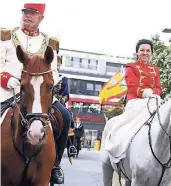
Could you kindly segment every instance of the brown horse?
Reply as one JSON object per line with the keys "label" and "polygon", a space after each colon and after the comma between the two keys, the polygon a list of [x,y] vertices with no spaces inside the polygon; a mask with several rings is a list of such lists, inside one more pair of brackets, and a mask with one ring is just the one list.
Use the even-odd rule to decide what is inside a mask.
{"label": "brown horse", "polygon": [[1,152],[2,182],[2,186],[48,186],[50,181],[51,171],[54,165],[56,156],[55,146],[53,134],[50,125],[48,113],[52,106],[52,97],[53,79],[52,72],[50,68],[54,56],[52,49],[48,46],[45,52],[44,59],[38,56],[28,57],[26,53],[23,52],[20,46],[18,46],[16,51],[18,59],[23,65],[23,69],[21,77],[20,105],[14,102],[13,107],[9,109],[1,125]]}

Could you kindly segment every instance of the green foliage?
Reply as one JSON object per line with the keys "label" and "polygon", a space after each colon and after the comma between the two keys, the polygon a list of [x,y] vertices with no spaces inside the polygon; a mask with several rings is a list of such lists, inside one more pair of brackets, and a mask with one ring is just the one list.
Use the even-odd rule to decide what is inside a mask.
{"label": "green foliage", "polygon": [[105,116],[109,119],[111,119],[111,118],[116,116],[122,114],[122,111],[117,109],[115,106],[113,109],[107,112],[105,112]]}
{"label": "green foliage", "polygon": [[119,101],[117,107],[116,105],[113,109],[106,112],[105,111],[105,115],[108,119],[112,119],[111,118],[121,114],[123,113],[123,107],[124,109],[123,102],[123,96]]}
{"label": "green foliage", "polygon": [[156,35],[152,37],[152,41],[154,46],[154,51],[152,61],[153,65],[154,64],[160,68],[160,75],[162,86],[164,87],[162,97],[164,97],[169,94],[171,93],[171,45],[167,46],[164,42],[160,40],[160,36]]}

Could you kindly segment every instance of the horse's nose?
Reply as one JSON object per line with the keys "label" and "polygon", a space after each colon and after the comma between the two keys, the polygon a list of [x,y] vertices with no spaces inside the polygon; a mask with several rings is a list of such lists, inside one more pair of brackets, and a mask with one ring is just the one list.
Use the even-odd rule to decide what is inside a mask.
{"label": "horse's nose", "polygon": [[28,131],[29,132],[29,136],[30,135],[34,138],[35,137],[39,137],[41,139],[42,138],[45,131],[45,130],[41,121],[40,120],[36,120],[32,122]]}

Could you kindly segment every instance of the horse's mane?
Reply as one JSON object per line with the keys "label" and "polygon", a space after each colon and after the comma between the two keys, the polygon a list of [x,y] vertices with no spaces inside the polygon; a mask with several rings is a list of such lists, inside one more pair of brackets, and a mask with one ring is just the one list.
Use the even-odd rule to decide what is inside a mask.
{"label": "horse's mane", "polygon": [[32,57],[31,57],[28,63],[27,67],[27,71],[31,73],[40,73],[44,71],[45,67],[47,67],[49,66],[45,64],[47,63],[45,63],[43,58],[37,55]]}

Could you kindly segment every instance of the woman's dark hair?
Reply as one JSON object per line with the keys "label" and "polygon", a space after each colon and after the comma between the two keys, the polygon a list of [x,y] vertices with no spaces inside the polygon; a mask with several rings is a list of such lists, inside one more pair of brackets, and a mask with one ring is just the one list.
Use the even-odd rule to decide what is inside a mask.
{"label": "woman's dark hair", "polygon": [[153,45],[151,41],[146,39],[142,39],[141,41],[140,39],[136,45],[136,53],[137,53],[140,46],[140,45],[145,44],[149,44],[151,48],[152,54],[153,52]]}

